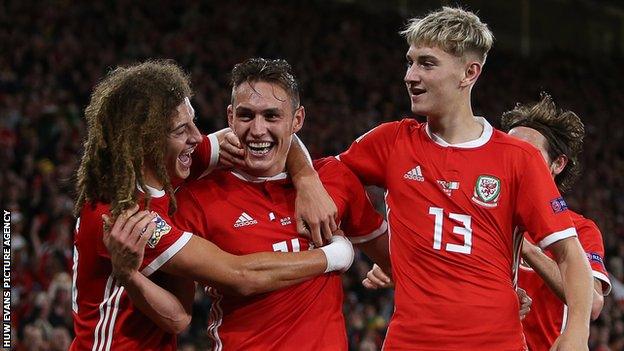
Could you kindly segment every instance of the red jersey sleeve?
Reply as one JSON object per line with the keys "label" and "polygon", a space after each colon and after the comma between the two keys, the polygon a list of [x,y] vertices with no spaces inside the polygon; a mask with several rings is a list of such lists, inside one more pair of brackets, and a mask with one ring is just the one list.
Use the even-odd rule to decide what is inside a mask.
{"label": "red jersey sleeve", "polygon": [[583,217],[579,216],[580,218],[574,220],[575,226],[579,236],[579,240],[588,259],[592,270],[592,275],[602,283],[603,291],[603,295],[605,296],[609,294],[611,290],[611,284],[608,276],[609,276],[604,264],[604,246],[601,234],[596,224],[592,221]]}
{"label": "red jersey sleeve", "polygon": [[192,234],[181,230],[175,227],[168,218],[158,215],[154,220],[156,227],[145,248],[145,252],[143,261],[140,270],[145,276],[149,276],[175,255],[181,249],[186,245],[191,238]]}
{"label": "red jersey sleeve", "polygon": [[208,173],[214,169],[217,165],[219,157],[219,143],[215,133],[204,135],[201,142],[197,146],[192,155],[191,173],[187,181],[200,178],[204,173]]}
{"label": "red jersey sleeve", "polygon": [[376,185],[385,188],[387,163],[401,123],[397,121],[382,124],[361,136],[352,143],[348,150],[336,157],[341,161],[367,185]]}
{"label": "red jersey sleeve", "polygon": [[191,190],[187,187],[183,186],[176,192],[176,198],[178,207],[173,218],[174,222],[178,227],[191,232],[198,236],[202,237],[210,241],[208,227],[205,215],[202,210],[199,202],[196,198]]}
{"label": "red jersey sleeve", "polygon": [[515,194],[516,202],[515,222],[524,228],[532,235],[532,239],[543,249],[557,241],[577,235],[565,203],[558,191],[541,155],[537,149],[531,147],[526,149],[518,165],[516,178],[518,182]]}
{"label": "red jersey sleeve", "polygon": [[346,236],[355,244],[366,242],[371,240],[383,234],[387,231],[387,224],[383,218],[374,208],[367,195],[363,186],[356,176],[345,165],[333,158],[326,158],[314,162],[321,180],[337,206],[340,220],[340,225]]}

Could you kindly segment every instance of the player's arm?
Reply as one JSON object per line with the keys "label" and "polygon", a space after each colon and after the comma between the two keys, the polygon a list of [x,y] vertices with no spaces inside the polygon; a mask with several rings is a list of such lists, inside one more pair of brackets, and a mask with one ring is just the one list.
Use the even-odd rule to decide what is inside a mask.
{"label": "player's arm", "polygon": [[[190,324],[192,304],[194,291],[194,281],[162,274],[158,277],[163,288],[139,272],[140,265],[143,260],[144,247],[155,227],[153,220],[155,216],[146,211],[138,212],[138,205],[128,210],[123,212],[112,225],[108,217],[104,215],[105,226],[109,229],[104,231],[103,239],[110,256],[114,275],[124,287],[126,292],[134,305],[162,329],[170,333],[176,334],[182,331]],[[131,235],[134,230],[135,234]]]}
{"label": "player's arm", "polygon": [[389,252],[388,235],[386,230],[383,234],[369,241],[361,243],[356,245],[357,248],[364,252],[374,263],[378,265],[383,272],[391,273],[391,266]]}
{"label": "player's arm", "polygon": [[288,155],[286,163],[287,168],[297,192],[295,203],[295,213],[297,225],[297,231],[302,235],[311,236],[312,240],[317,247],[323,245],[323,238],[328,241],[331,237],[333,232],[337,230],[337,226],[335,220],[337,213],[337,207],[320,180],[319,176],[312,166],[311,160],[306,148],[296,135],[294,135]]}
{"label": "player's arm", "polygon": [[552,244],[548,247],[554,256],[561,273],[562,281],[566,304],[568,305],[568,323],[566,329],[562,335],[567,333],[569,335],[578,337],[583,339],[585,344],[589,336],[589,323],[591,312],[592,291],[596,291],[592,287],[592,279],[590,267],[580,243],[576,237],[568,237]]}
{"label": "player's arm", "polygon": [[[525,239],[523,243],[522,254],[523,258],[531,267],[544,281],[551,290],[563,303],[567,303],[564,291],[562,277],[557,263],[544,254],[542,250]],[[594,320],[598,318],[603,307],[604,302],[602,282],[594,277],[594,289],[592,295],[591,320]]]}
{"label": "player's arm", "polygon": [[257,253],[241,256],[233,255],[221,250],[214,244],[197,236],[192,236],[188,243],[159,269],[167,273],[192,279],[200,283],[214,287],[226,293],[245,296],[272,291],[295,284],[324,273],[332,271],[344,271],[350,266],[353,260],[353,249],[349,241],[342,236],[334,235],[330,244],[321,248],[298,253],[268,252]]}
{"label": "player's arm", "polygon": [[538,150],[532,147],[523,150],[523,154],[514,163],[514,175],[515,212],[514,216],[518,225],[527,229],[533,240],[543,249],[548,248],[552,252],[560,272],[563,289],[568,308],[567,327],[553,344],[552,350],[587,350],[587,344],[592,301],[593,283],[589,263],[577,237],[577,233],[567,210],[567,206],[558,191],[542,157]]}

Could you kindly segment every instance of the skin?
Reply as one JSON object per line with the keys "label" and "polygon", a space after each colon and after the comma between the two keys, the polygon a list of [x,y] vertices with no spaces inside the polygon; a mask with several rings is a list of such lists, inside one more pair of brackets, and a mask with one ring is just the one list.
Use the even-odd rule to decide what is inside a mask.
{"label": "skin", "polygon": [[[566,303],[565,294],[563,288],[563,283],[557,266],[555,262],[542,252],[540,248],[524,239],[522,250],[523,257],[529,264],[542,278],[553,292],[560,298],[563,303]],[[508,134],[531,144],[539,150],[548,166],[553,178],[561,173],[567,164],[568,159],[565,155],[561,155],[554,160],[551,160],[548,151],[549,144],[546,138],[538,131],[534,129],[526,127],[517,127],[510,130]],[[594,289],[592,296],[591,319],[594,320],[598,318],[604,305],[603,289],[602,282],[594,277],[593,281]]]}
{"label": "skin", "polygon": [[[269,177],[285,171],[286,160],[292,139],[292,135],[300,130],[305,119],[305,111],[302,105],[294,110],[290,98],[285,90],[278,85],[262,82],[246,82],[236,87],[234,104],[228,106],[227,111],[229,126],[239,139],[245,152],[245,165],[243,170],[254,176]],[[253,146],[270,145],[265,152],[261,152]]]}
{"label": "skin", "polygon": [[[152,221],[154,214],[143,211],[137,212],[138,208],[126,210],[113,224],[111,218],[105,217],[105,243],[111,255],[114,274],[119,278],[135,305],[165,330],[174,333],[180,332],[189,325],[194,281],[215,287],[227,293],[246,296],[269,291],[292,285],[311,277],[324,273],[328,263],[322,250],[312,250],[296,253],[260,253],[243,256],[235,256],[221,250],[213,244],[197,236],[193,236],[183,248],[160,268],[158,278],[164,289],[138,272],[144,251],[144,242],[153,229]],[[165,153],[166,167],[170,176],[187,177],[192,160],[186,157],[201,140],[201,135],[193,122],[194,112],[187,98],[177,108],[177,115],[173,117],[172,129],[167,139],[167,149]],[[163,189],[163,185],[151,167],[146,164],[143,169],[146,185],[156,189]],[[210,262],[206,261],[204,257],[211,257]]]}
{"label": "skin", "polygon": [[[245,166],[240,168],[248,173],[256,176],[269,177],[274,176],[284,171],[288,153],[288,147],[294,134],[302,128],[305,117],[305,111],[303,105],[294,109],[291,98],[285,90],[278,85],[260,81],[261,82],[244,83],[236,88],[234,103],[227,108],[229,126],[239,138],[246,152]],[[388,244],[388,236],[384,234],[368,242],[357,245],[360,249],[372,259],[386,269],[390,268]],[[267,142],[274,144],[269,152],[262,155],[254,155],[249,146],[259,142]]]}

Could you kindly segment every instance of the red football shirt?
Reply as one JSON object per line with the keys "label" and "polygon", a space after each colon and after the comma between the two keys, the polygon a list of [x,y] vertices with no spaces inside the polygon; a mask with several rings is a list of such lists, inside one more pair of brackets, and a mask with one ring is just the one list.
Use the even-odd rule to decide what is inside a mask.
{"label": "red football shirt", "polygon": [[[164,332],[146,316],[136,309],[120,284],[113,276],[110,256],[103,242],[102,214],[110,214],[108,204],[99,203],[94,206],[88,203],[83,208],[77,222],[74,243],[72,304],[75,335],[70,350],[91,350],[95,351],[118,350],[175,350],[177,347],[175,335]],[[149,276],[156,271],[183,247],[191,239],[191,234],[180,230],[173,226],[168,214],[169,198],[165,192],[150,188],[152,196],[150,209],[158,213],[157,228],[147,244],[141,270],[144,275]],[[192,173],[196,178],[204,170],[214,167],[218,158],[218,144],[214,135],[209,135],[198,145],[193,155],[193,166]]]}
{"label": "red football shirt", "polygon": [[[313,278],[297,285],[276,291],[247,298],[224,296],[214,289],[208,288],[213,300],[208,331],[209,337],[214,341],[214,350],[347,350],[347,339],[342,311],[342,288],[340,274],[335,272]],[[216,171],[208,176],[185,186],[176,195],[181,205],[174,219],[179,226],[201,234],[224,250],[239,255],[267,251],[295,252],[310,249],[310,242],[297,234],[294,213],[296,191],[285,173],[269,178],[258,178],[239,172]],[[374,210],[357,178],[343,165],[332,157],[313,162],[328,192],[336,204],[342,228],[352,241],[358,243],[370,240],[384,233],[388,227],[382,217]]]}
{"label": "red football shirt", "polygon": [[485,129],[479,139],[451,146],[429,131],[426,124],[410,119],[383,124],[356,140],[339,158],[366,183],[386,188],[387,215],[389,226],[392,269],[395,282],[395,310],[384,343],[385,350],[523,350],[524,345],[517,298],[514,287],[522,235],[514,235],[513,227],[521,226],[535,233],[533,237],[543,248],[558,240],[576,235],[570,218],[541,156],[535,148],[493,129],[485,119],[479,118]]}
{"label": "red football shirt", "polygon": [[[534,351],[544,350],[548,351],[565,327],[567,308],[561,301],[549,288],[536,272],[529,268],[520,265],[518,280],[518,285],[526,291],[533,301],[530,312],[522,322],[524,332],[529,350]],[[594,278],[600,280],[603,286],[603,293],[605,297],[611,291],[611,284],[604,263],[604,248],[601,233],[594,222],[576,213],[569,211],[577,231],[579,240],[589,260]],[[548,256],[552,257],[550,253],[546,252]]]}
{"label": "red football shirt", "polygon": [[[136,309],[120,284],[111,273],[112,269],[108,252],[102,240],[102,214],[109,214],[109,205],[100,203],[93,207],[89,203],[84,206],[77,224],[74,251],[74,284],[72,303],[76,337],[72,343],[71,350],[176,350],[176,339],[175,335],[164,332],[146,316]],[[163,192],[159,193],[160,197],[152,197],[150,208],[159,214],[156,221],[157,227],[146,248],[143,262],[140,269],[147,277],[154,272],[181,249],[191,239],[191,234],[175,228],[167,215],[169,199]]]}

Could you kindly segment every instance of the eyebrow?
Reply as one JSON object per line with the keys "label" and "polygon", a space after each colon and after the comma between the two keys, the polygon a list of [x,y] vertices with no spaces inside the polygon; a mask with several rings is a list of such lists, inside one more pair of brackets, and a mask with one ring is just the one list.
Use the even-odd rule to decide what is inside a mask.
{"label": "eyebrow", "polygon": [[420,61],[426,60],[430,60],[436,62],[438,62],[438,58],[432,55],[420,55],[416,58]]}
{"label": "eyebrow", "polygon": [[[278,108],[269,108],[267,109],[261,110],[261,113],[264,114],[282,114],[282,111]],[[242,107],[237,107],[236,110],[237,114],[249,112],[253,113],[254,112],[252,109],[245,107],[244,107],[240,106]]]}

